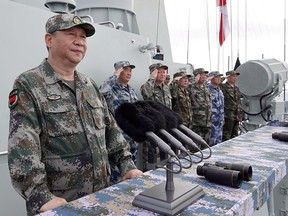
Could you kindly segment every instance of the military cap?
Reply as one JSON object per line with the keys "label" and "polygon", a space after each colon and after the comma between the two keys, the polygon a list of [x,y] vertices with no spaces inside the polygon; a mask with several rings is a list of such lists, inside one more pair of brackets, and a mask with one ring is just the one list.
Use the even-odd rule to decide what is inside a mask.
{"label": "military cap", "polygon": [[117,70],[122,67],[125,68],[126,67],[130,67],[132,69],[136,68],[135,67],[135,65],[131,65],[129,61],[119,61],[115,63],[114,62],[114,66],[115,70]]}
{"label": "military cap", "polygon": [[168,68],[168,66],[164,65],[161,63],[155,63],[157,64],[153,64],[149,66],[150,73],[151,72],[155,70],[155,69],[164,68],[166,71]]}
{"label": "military cap", "polygon": [[46,32],[51,34],[57,31],[68,29],[72,28],[77,26],[81,28],[86,32],[86,36],[88,37],[92,36],[95,32],[95,29],[93,25],[89,23],[82,20],[81,17],[78,16],[73,14],[59,14],[49,18],[46,23]]}
{"label": "military cap", "polygon": [[216,76],[222,76],[224,75],[219,73],[221,72],[217,71],[211,71],[208,75],[209,77]]}
{"label": "military cap", "polygon": [[226,74],[226,76],[233,75],[240,75],[240,73],[235,71],[236,70],[230,70],[232,71],[227,71]]}
{"label": "military cap", "polygon": [[208,71],[205,71],[204,68],[198,68],[194,70],[193,73],[195,76],[199,74],[206,73],[207,75]]}
{"label": "military cap", "polygon": [[178,77],[182,77],[180,78],[187,77],[188,78],[192,76],[188,74],[184,71],[179,71],[181,72],[177,72],[173,75],[173,79],[174,79]]}

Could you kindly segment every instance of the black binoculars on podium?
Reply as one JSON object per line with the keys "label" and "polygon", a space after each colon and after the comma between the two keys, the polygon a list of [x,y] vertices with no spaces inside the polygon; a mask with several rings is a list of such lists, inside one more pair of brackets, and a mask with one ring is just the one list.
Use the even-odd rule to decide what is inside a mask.
{"label": "black binoculars on podium", "polygon": [[277,139],[281,141],[286,141],[287,143],[288,139],[288,132],[283,131],[281,132],[276,132],[272,133],[272,137],[273,139]]}
{"label": "black binoculars on podium", "polygon": [[210,181],[213,182],[224,185],[233,187],[238,188],[240,187],[243,181],[250,181],[252,178],[252,167],[249,165],[238,164],[221,162],[217,161],[219,162],[211,163],[205,163],[202,165],[198,165],[197,170],[197,174],[201,176],[203,176]]}

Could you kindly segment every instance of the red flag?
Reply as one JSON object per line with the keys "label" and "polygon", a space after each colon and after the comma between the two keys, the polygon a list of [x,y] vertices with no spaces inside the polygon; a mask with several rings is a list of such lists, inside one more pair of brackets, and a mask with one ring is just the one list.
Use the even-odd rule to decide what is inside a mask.
{"label": "red flag", "polygon": [[221,47],[222,45],[229,34],[230,32],[230,27],[228,18],[228,14],[226,0],[217,0],[217,6],[219,6],[220,12],[220,20],[219,37],[219,41]]}

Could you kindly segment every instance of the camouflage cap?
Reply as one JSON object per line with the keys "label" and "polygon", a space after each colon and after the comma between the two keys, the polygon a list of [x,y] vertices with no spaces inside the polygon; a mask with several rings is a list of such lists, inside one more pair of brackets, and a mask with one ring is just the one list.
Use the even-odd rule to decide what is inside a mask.
{"label": "camouflage cap", "polygon": [[235,75],[240,75],[240,73],[235,71],[236,70],[230,70],[232,71],[227,71],[226,74],[226,76]]}
{"label": "camouflage cap", "polygon": [[89,23],[82,20],[79,16],[72,14],[59,14],[49,18],[46,23],[46,32],[51,34],[57,31],[62,30],[69,29],[76,26],[80,27],[86,32],[86,36],[89,37],[93,35],[95,33],[95,29],[93,25]]}
{"label": "camouflage cap", "polygon": [[209,72],[204,70],[206,69],[202,68],[198,68],[194,70],[193,73],[195,76],[199,74],[206,73],[206,74]]}
{"label": "camouflage cap", "polygon": [[150,73],[151,72],[155,70],[155,69],[164,68],[166,71],[168,68],[168,66],[164,65],[161,63],[156,63],[149,66]]}
{"label": "camouflage cap", "polygon": [[178,72],[173,75],[173,79],[174,79],[178,77],[182,77],[180,78],[187,77],[187,78],[191,77],[191,75],[186,73],[185,71],[182,71]]}
{"label": "camouflage cap", "polygon": [[208,75],[209,77],[216,76],[222,76],[224,75],[219,73],[221,72],[217,71],[211,71]]}
{"label": "camouflage cap", "polygon": [[122,68],[126,67],[130,67],[132,69],[136,68],[135,67],[135,65],[131,65],[129,61],[119,61],[115,63],[114,62],[114,66],[115,70],[119,70],[117,69],[124,67]]}

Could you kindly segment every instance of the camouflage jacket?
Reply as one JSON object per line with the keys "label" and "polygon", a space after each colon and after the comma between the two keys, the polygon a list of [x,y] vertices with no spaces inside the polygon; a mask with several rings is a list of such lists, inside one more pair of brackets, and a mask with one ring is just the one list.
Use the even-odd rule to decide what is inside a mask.
{"label": "camouflage jacket", "polygon": [[179,82],[175,80],[171,82],[170,87],[171,94],[172,98],[172,109],[176,112],[181,116],[183,120],[183,124],[188,127],[191,128],[192,124],[192,105],[190,95],[187,89],[186,88],[184,89],[179,88],[178,83]]}
{"label": "camouflage jacket", "polygon": [[146,83],[141,86],[140,91],[141,89],[141,94],[144,100],[150,100],[154,101],[159,102],[165,105],[171,109],[172,109],[172,104],[170,90],[168,86],[164,84],[163,84],[160,86],[155,83],[155,79],[154,77],[150,77]]}
{"label": "camouflage jacket", "polygon": [[241,105],[241,93],[238,87],[236,86],[234,86],[234,87],[227,82],[225,83],[220,85],[220,87],[224,95],[224,108],[225,118],[226,118],[237,121],[241,121],[243,117],[243,111]]}
{"label": "camouflage jacket", "polygon": [[211,123],[212,107],[211,102],[210,93],[206,86],[200,87],[197,83],[193,83],[188,86],[188,91],[189,89],[192,105],[193,121],[192,125],[195,126],[207,127],[211,127]]}
{"label": "camouflage jacket", "polygon": [[[117,75],[113,75],[107,79],[100,87],[99,89],[102,94],[103,92],[103,94],[105,98],[109,109],[111,113],[115,116],[115,112],[118,107],[123,103],[127,102],[132,103],[137,101],[138,99],[137,95],[134,89],[129,85],[126,86],[128,87],[122,86],[117,80]],[[136,163],[137,155],[138,154],[134,152],[137,151],[137,145],[135,141],[122,130],[121,131],[124,137],[129,144],[131,149],[130,149],[134,159],[134,163]]]}
{"label": "camouflage jacket", "polygon": [[8,161],[11,179],[14,187],[26,201],[27,210],[29,215],[38,214],[41,206],[52,199],[53,194],[70,201],[108,186],[110,171],[109,159],[118,165],[122,175],[132,169],[136,168],[132,161],[128,145],[118,128],[114,119],[109,112],[105,101],[94,82],[89,78],[75,71],[75,80],[76,92],[72,91],[67,85],[63,83],[45,59],[39,66],[20,75],[15,81],[10,97],[10,129],[8,145]]}
{"label": "camouflage jacket", "polygon": [[207,83],[207,88],[209,89],[211,98],[212,106],[212,122],[217,122],[219,123],[224,122],[224,96],[222,90],[221,91],[220,87],[214,86],[210,83]]}
{"label": "camouflage jacket", "polygon": [[117,80],[117,77],[118,76],[114,75],[110,77],[99,87],[101,94],[102,92],[105,98],[109,109],[113,114],[114,116],[115,112],[115,111],[118,107],[120,105],[125,102],[129,102],[132,103],[138,100],[138,99],[137,95],[135,91],[132,87],[128,85],[127,87],[121,85]]}

